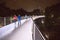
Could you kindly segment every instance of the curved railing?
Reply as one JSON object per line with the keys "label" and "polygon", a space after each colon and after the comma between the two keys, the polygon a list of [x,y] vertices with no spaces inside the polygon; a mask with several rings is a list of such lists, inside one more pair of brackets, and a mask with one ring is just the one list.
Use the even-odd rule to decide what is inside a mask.
{"label": "curved railing", "polygon": [[[42,33],[41,32],[38,27],[38,25],[36,25],[34,21],[33,22],[33,30],[32,28],[33,34],[32,33],[33,37],[33,40],[46,40]],[[32,20],[34,20],[37,18],[41,18],[46,16],[37,16],[39,17],[35,17],[34,19],[32,17]]]}

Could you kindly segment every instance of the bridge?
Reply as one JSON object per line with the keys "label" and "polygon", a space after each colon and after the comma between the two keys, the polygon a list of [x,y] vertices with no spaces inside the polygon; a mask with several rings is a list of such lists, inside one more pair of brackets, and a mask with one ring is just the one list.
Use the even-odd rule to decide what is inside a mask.
{"label": "bridge", "polygon": [[[32,21],[38,18],[45,17],[44,15],[43,16],[33,16],[32,18],[28,18],[28,19],[21,20],[21,26],[18,26],[18,21],[16,22],[16,27],[15,27],[15,23],[12,23],[1,28],[0,28],[0,34],[1,36],[0,37],[1,40],[46,40],[39,29],[38,29],[38,27],[35,25],[35,23]],[[38,36],[36,37],[36,36]],[[37,38],[38,37],[38,38]]]}

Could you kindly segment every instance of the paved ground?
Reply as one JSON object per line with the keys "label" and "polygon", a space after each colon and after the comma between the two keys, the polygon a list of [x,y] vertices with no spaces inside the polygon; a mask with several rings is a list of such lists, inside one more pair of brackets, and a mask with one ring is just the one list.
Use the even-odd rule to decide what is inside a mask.
{"label": "paved ground", "polygon": [[31,19],[29,19],[29,20],[25,22],[22,26],[18,28],[14,31],[13,30],[13,34],[12,32],[11,35],[5,37],[4,40],[32,40],[32,29],[33,23]]}

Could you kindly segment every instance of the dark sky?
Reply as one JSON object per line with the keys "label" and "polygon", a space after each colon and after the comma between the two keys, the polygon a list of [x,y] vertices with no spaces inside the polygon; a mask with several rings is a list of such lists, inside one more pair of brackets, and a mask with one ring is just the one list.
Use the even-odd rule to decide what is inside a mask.
{"label": "dark sky", "polygon": [[50,6],[59,2],[60,2],[59,0],[4,0],[5,3],[6,1],[6,6],[7,6],[14,9],[24,8],[26,10],[30,11],[37,8],[45,9],[47,6]]}

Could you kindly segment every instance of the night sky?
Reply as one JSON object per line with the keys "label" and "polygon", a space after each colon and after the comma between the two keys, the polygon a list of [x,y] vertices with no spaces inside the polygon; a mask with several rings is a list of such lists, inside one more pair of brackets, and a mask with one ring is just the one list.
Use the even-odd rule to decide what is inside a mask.
{"label": "night sky", "polygon": [[32,11],[32,10],[37,8],[44,9],[48,6],[51,6],[52,5],[60,2],[59,0],[4,0],[2,1],[6,2],[6,6],[11,7],[9,8],[15,9],[24,8],[25,10]]}

